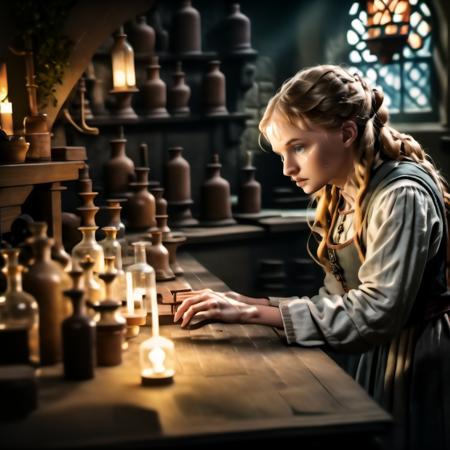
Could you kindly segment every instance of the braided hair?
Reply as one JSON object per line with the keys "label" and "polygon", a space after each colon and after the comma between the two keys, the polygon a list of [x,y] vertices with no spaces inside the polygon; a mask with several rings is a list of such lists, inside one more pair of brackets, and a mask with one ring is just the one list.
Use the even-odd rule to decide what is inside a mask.
{"label": "braided hair", "polygon": [[[399,132],[388,124],[389,116],[388,110],[384,103],[384,96],[380,90],[371,88],[366,81],[357,74],[352,74],[341,66],[329,65],[320,65],[299,71],[295,76],[285,81],[279,90],[270,100],[259,125],[260,131],[264,136],[274,112],[278,112],[290,123],[294,125],[300,121],[308,121],[329,130],[338,130],[345,121],[352,120],[356,123],[358,130],[354,156],[354,165],[353,182],[357,189],[354,220],[355,240],[361,258],[362,253],[359,241],[363,220],[362,204],[368,188],[375,162],[381,158],[382,160],[411,161],[421,165],[432,177],[443,194],[447,208],[450,209],[450,197],[445,179],[438,171],[430,157],[413,137]],[[317,255],[317,262],[325,267],[329,267],[326,244],[332,218],[338,206],[340,189],[336,186],[326,185],[313,195],[313,201],[316,205],[315,219],[311,226],[312,233],[318,242]]]}

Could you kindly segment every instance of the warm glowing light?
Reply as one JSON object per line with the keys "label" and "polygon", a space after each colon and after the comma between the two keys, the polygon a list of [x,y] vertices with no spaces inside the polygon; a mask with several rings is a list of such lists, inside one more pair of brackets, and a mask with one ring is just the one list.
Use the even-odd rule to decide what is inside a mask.
{"label": "warm glowing light", "polygon": [[126,85],[126,79],[125,74],[123,70],[116,70],[113,72],[114,80],[114,87],[116,88],[125,87]]}
{"label": "warm glowing light", "polygon": [[126,39],[126,35],[121,28],[118,33],[116,33],[114,37],[115,41],[111,53],[112,61],[113,83],[113,89],[119,91],[135,90],[136,86],[134,58],[134,53],[132,48]]}
{"label": "warm glowing light", "polygon": [[8,135],[12,135],[13,133],[13,124],[12,107],[12,103],[7,101],[3,101],[5,102],[0,102],[0,126],[3,131]]}
{"label": "warm glowing light", "polygon": [[174,345],[171,340],[161,336],[153,336],[141,343],[139,351],[140,357],[140,366],[141,380],[144,385],[153,384],[168,383],[173,381],[173,377],[175,373],[174,367],[175,363],[174,352]]}
{"label": "warm glowing light", "polygon": [[162,373],[165,371],[164,360],[165,362],[165,354],[162,348],[158,347],[155,347],[149,352],[148,357],[152,364],[153,368],[153,370],[155,374]]}
{"label": "warm glowing light", "polygon": [[1,62],[0,67],[0,102],[2,102],[7,98],[8,94],[7,73],[6,68],[6,64]]}
{"label": "warm glowing light", "polygon": [[132,275],[129,271],[126,274],[126,290],[127,296],[126,294],[127,306],[127,310],[128,314],[133,314],[134,312],[134,303],[133,290]]}
{"label": "warm glowing light", "polygon": [[410,5],[408,0],[367,0],[367,44],[372,54],[377,56],[382,63],[390,63],[394,54],[401,52],[408,38],[410,18]]}

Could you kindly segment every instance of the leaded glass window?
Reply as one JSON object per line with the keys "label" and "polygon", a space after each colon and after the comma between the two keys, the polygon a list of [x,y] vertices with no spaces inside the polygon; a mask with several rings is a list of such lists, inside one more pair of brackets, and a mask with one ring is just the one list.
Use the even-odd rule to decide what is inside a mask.
{"label": "leaded glass window", "polygon": [[367,14],[364,8],[364,2],[355,1],[349,11],[349,24],[346,38],[350,48],[348,62],[351,68],[370,81],[374,85],[382,88],[385,96],[385,100],[393,119],[406,120],[432,120],[437,118],[436,94],[433,89],[436,85],[434,78],[434,69],[432,59],[432,47],[433,43],[432,26],[432,15],[429,7],[425,1],[417,0],[408,0],[411,6],[410,29],[407,43],[400,54],[396,54],[390,64],[381,64],[376,56],[370,53],[366,41],[366,33]]}

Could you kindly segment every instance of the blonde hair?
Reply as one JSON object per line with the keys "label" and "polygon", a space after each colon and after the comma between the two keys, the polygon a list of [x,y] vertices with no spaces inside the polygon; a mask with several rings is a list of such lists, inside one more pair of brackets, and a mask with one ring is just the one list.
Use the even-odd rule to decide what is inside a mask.
{"label": "blonde hair", "polygon": [[[366,194],[377,153],[384,160],[408,160],[419,164],[432,176],[443,195],[448,209],[450,205],[450,198],[446,181],[436,168],[430,157],[413,137],[401,133],[388,125],[389,113],[383,102],[384,98],[382,91],[372,88],[358,75],[351,74],[342,67],[333,65],[321,65],[299,71],[294,77],[287,80],[269,102],[259,125],[260,132],[264,135],[274,113],[279,113],[290,123],[295,125],[301,122],[311,123],[330,130],[340,128],[344,121],[353,120],[358,126],[358,136],[355,148],[353,181],[357,189],[354,219],[355,239],[361,258],[363,258],[360,239],[363,219],[362,203]],[[337,186],[326,185],[312,197],[317,204],[314,222],[310,225],[313,234],[318,240],[317,256],[319,264],[329,268],[326,243],[333,215],[338,207],[340,190]]]}

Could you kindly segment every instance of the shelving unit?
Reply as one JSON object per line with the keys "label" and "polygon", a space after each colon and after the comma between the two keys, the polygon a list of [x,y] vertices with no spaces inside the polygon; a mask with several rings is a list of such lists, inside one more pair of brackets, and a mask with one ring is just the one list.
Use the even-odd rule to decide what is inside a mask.
{"label": "shelving unit", "polygon": [[66,189],[60,183],[77,179],[84,162],[80,161],[70,161],[68,162],[54,162],[28,163],[9,165],[0,165],[0,225],[2,233],[10,231],[11,223],[22,213],[27,211],[22,209],[29,196],[33,194],[37,200],[33,206],[34,212],[33,218],[37,220],[41,219],[47,221],[49,234],[55,238],[55,242],[59,247],[62,243],[61,214],[61,192]]}

